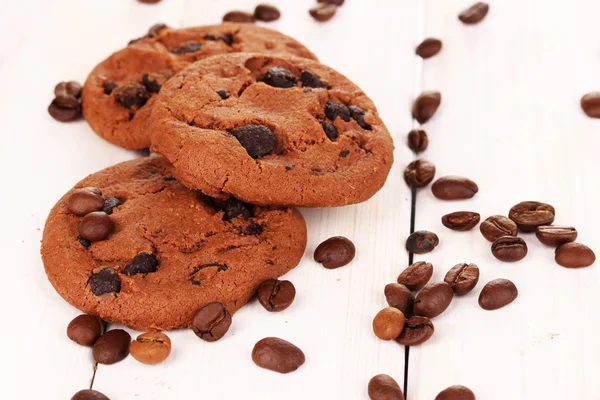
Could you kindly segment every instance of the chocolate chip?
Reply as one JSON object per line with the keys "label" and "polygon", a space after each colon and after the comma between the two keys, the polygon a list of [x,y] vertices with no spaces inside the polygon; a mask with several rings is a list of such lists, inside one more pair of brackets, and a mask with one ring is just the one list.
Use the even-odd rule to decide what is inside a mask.
{"label": "chocolate chip", "polygon": [[105,268],[91,275],[88,282],[90,286],[90,289],[94,295],[99,296],[111,293],[120,293],[120,279],[117,273],[113,270],[109,268]]}
{"label": "chocolate chip", "polygon": [[117,102],[122,106],[128,109],[138,109],[145,105],[150,96],[150,94],[142,84],[136,83],[130,83],[119,87],[112,91]]}
{"label": "chocolate chip", "polygon": [[407,184],[411,187],[417,188],[421,188],[426,186],[432,181],[435,176],[436,169],[434,164],[426,160],[419,159],[412,162],[405,168],[404,173],[404,179]]}
{"label": "chocolate chip", "polygon": [[278,88],[289,88],[297,86],[297,79],[295,75],[290,71],[284,68],[280,67],[272,67],[267,71],[262,79],[263,82],[271,86]]}
{"label": "chocolate chip", "polygon": [[81,96],[82,86],[78,82],[74,81],[64,81],[66,82],[61,82],[56,85],[54,90],[55,96],[63,94],[69,95],[78,98]]}
{"label": "chocolate chip", "polygon": [[600,92],[591,92],[584,95],[581,99],[580,103],[582,108],[586,115],[592,118],[600,118]]}
{"label": "chocolate chip", "polygon": [[422,124],[428,121],[436,112],[441,102],[441,96],[440,92],[436,91],[425,91],[419,95],[413,104],[412,111],[412,115],[418,122]]}
{"label": "chocolate chip", "polygon": [[233,34],[229,33],[228,33],[220,36],[219,39],[229,46],[231,46],[234,42],[234,38]]}
{"label": "chocolate chip", "polygon": [[203,340],[210,342],[217,341],[225,335],[231,325],[232,319],[230,314],[220,302],[214,302],[206,305],[199,310],[194,317],[192,323],[192,329],[197,336]]}
{"label": "chocolate chip", "polygon": [[171,72],[155,72],[151,73],[144,73],[142,78],[142,82],[147,91],[151,93],[158,93],[161,87],[171,76]]}
{"label": "chocolate chip", "polygon": [[335,269],[346,265],[354,259],[356,252],[354,244],[347,238],[340,236],[336,236],[328,239],[323,242],[315,249],[314,256],[314,260],[322,264],[326,269]]}
{"label": "chocolate chip", "polygon": [[199,51],[202,47],[202,43],[198,42],[187,42],[180,46],[176,46],[171,49],[171,52],[178,55],[192,53]]}
{"label": "chocolate chip", "polygon": [[317,21],[321,22],[325,22],[331,19],[335,14],[338,7],[334,4],[330,4],[324,3],[326,4],[321,4],[311,8],[308,13]]}
{"label": "chocolate chip", "polygon": [[423,254],[431,252],[439,244],[439,240],[436,234],[432,232],[424,230],[420,230],[413,233],[407,238],[406,243],[406,249],[410,252],[416,254]]}
{"label": "chocolate chip", "polygon": [[442,46],[442,42],[438,39],[432,38],[427,38],[417,46],[416,50],[416,54],[425,59],[432,57],[437,54],[441,50]]}
{"label": "chocolate chip", "polygon": [[347,157],[350,153],[350,151],[348,150],[342,150],[341,152],[340,150],[339,156],[343,158]]}
{"label": "chocolate chip", "polygon": [[123,271],[123,274],[130,276],[138,274],[145,274],[149,273],[156,272],[158,267],[159,263],[154,254],[143,252],[136,255],[125,267]]}
{"label": "chocolate chip", "polygon": [[274,279],[269,279],[260,284],[257,291],[257,297],[259,302],[267,311],[274,312],[279,312],[288,308],[292,303],[295,297],[296,291],[292,282],[285,280],[282,281]]}
{"label": "chocolate chip", "polygon": [[91,246],[91,242],[78,236],[78,240],[81,245],[87,248],[87,247]]}
{"label": "chocolate chip", "polygon": [[74,190],[67,200],[67,209],[72,213],[78,216],[84,216],[92,212],[101,210],[104,205],[104,201],[103,197],[92,190],[96,188],[82,188]]}
{"label": "chocolate chip", "polygon": [[126,358],[129,353],[129,351],[131,340],[131,336],[125,331],[121,329],[115,329],[107,332],[98,339],[94,345],[93,352],[93,357],[98,363],[105,364],[114,364]]}
{"label": "chocolate chip", "polygon": [[78,227],[79,235],[84,239],[94,242],[106,239],[114,230],[115,226],[111,218],[105,212],[96,211],[88,214],[82,219]]}
{"label": "chocolate chip", "polygon": [[426,150],[428,146],[428,136],[424,130],[414,129],[409,132],[407,137],[408,147],[412,150],[418,153],[422,152]]}
{"label": "chocolate chip", "polygon": [[102,211],[109,215],[113,214],[113,209],[118,206],[122,204],[122,202],[117,198],[107,198],[104,200],[104,204],[102,210]]}
{"label": "chocolate chip", "polygon": [[246,203],[232,197],[227,203],[224,209],[224,213],[223,218],[224,221],[229,221],[240,216],[244,218],[249,218],[254,217],[254,207],[252,204]]}
{"label": "chocolate chip", "polygon": [[199,286],[201,285],[202,281],[211,275],[215,276],[214,275],[220,272],[228,271],[228,266],[223,264],[213,263],[209,263],[194,267],[193,271],[190,275],[190,281],[192,285]]}
{"label": "chocolate chip", "polygon": [[380,374],[372,377],[368,384],[368,395],[370,400],[404,400],[404,396],[400,387],[394,379],[388,375],[384,374]]}
{"label": "chocolate chip", "polygon": [[244,236],[245,235],[252,235],[256,236],[261,235],[264,230],[263,226],[260,225],[253,222],[251,222],[243,231]]}
{"label": "chocolate chip", "polygon": [[263,125],[251,124],[236,129],[232,133],[246,150],[249,155],[253,158],[256,158],[264,156],[272,152],[275,146],[276,138],[273,132],[267,127]]}
{"label": "chocolate chip", "polygon": [[328,103],[325,109],[325,113],[327,117],[333,122],[337,117],[341,118],[344,122],[349,122],[351,117],[351,113],[348,107],[342,103],[336,102],[328,102]]}
{"label": "chocolate chip", "polygon": [[353,119],[357,122],[360,127],[366,130],[371,130],[371,126],[365,122],[364,117],[366,112],[359,107],[358,106],[350,105],[348,107],[350,111],[352,119]]}
{"label": "chocolate chip", "polygon": [[308,70],[304,70],[301,75],[300,79],[303,87],[318,88],[325,88],[329,89],[330,87],[329,85],[322,81],[320,77]]}
{"label": "chocolate chip", "polygon": [[85,346],[92,346],[101,335],[102,333],[102,327],[99,320],[94,316],[84,314],[76,317],[70,322],[67,328],[67,335],[70,339],[79,344]]}
{"label": "chocolate chip", "polygon": [[267,4],[260,4],[255,8],[254,15],[256,19],[261,21],[268,22],[274,21],[279,19],[281,14],[279,10],[275,7]]}
{"label": "chocolate chip", "polygon": [[229,98],[230,96],[229,92],[225,89],[220,89],[215,92],[220,96],[220,98],[224,100]]}
{"label": "chocolate chip", "polygon": [[112,93],[115,88],[117,88],[117,84],[114,82],[105,82],[103,86],[104,94],[109,95]]}
{"label": "chocolate chip", "polygon": [[80,117],[81,113],[81,108],[79,100],[75,97],[67,94],[60,94],[55,97],[52,101],[48,107],[48,111],[51,116],[56,120],[63,122],[67,122],[72,121]]}
{"label": "chocolate chip", "polygon": [[322,122],[322,126],[325,133],[328,138],[332,141],[334,141],[338,136],[338,132],[335,126],[332,124],[328,122]]}
{"label": "chocolate chip", "polygon": [[252,14],[246,12],[240,11],[230,11],[224,15],[222,21],[224,22],[247,23],[254,23],[255,21],[255,16]]}
{"label": "chocolate chip", "polygon": [[161,31],[168,28],[168,26],[166,24],[162,23],[158,23],[153,25],[149,28],[148,33],[147,35],[150,37],[154,37],[159,35]]}
{"label": "chocolate chip", "polygon": [[257,366],[277,372],[282,373],[288,373],[297,370],[305,361],[305,356],[301,349],[291,343],[281,339],[273,337],[267,337],[257,342],[252,351],[252,360]]}
{"label": "chocolate chip", "polygon": [[474,4],[468,8],[462,11],[458,16],[459,20],[465,24],[475,24],[479,22],[484,19],[487,14],[489,10],[489,5],[483,2],[479,2]]}
{"label": "chocolate chip", "polygon": [[79,391],[72,396],[71,400],[110,400],[108,397],[101,393],[95,390],[87,389]]}

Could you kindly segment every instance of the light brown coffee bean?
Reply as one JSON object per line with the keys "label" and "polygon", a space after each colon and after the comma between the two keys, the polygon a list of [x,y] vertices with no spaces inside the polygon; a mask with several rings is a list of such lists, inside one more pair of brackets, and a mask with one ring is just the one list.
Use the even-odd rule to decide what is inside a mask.
{"label": "light brown coffee bean", "polygon": [[464,386],[460,385],[455,385],[449,387],[445,389],[436,396],[435,400],[476,400],[474,393],[468,388]]}
{"label": "light brown coffee bean", "polygon": [[436,282],[426,285],[416,296],[413,308],[413,314],[420,316],[424,316],[431,319],[441,314],[450,304],[453,298],[453,291],[450,285],[445,282]]}
{"label": "light brown coffee bean", "polygon": [[67,328],[67,335],[70,339],[79,344],[85,346],[92,346],[102,334],[102,327],[100,322],[97,317],[84,314],[76,317],[70,322]]}
{"label": "light brown coffee bean", "polygon": [[412,109],[412,117],[422,124],[426,122],[433,117],[439,107],[441,103],[441,93],[437,91],[424,91],[416,98],[413,104]]}
{"label": "light brown coffee bean", "polygon": [[554,207],[548,204],[535,201],[525,201],[520,203],[519,203],[512,207],[509,212],[509,218],[515,222],[520,230],[524,232],[534,232],[538,226],[549,225],[554,221],[555,215],[555,211]]}
{"label": "light brown coffee bean", "polygon": [[578,235],[577,230],[573,227],[548,225],[546,226],[541,226],[537,227],[536,232],[536,236],[540,242],[546,245],[556,247],[562,244],[575,241]]}
{"label": "light brown coffee bean", "polygon": [[127,332],[121,329],[114,329],[116,330],[111,330],[103,334],[95,343],[93,349],[93,357],[98,363],[105,364],[113,364],[126,358],[129,353],[131,338]]}
{"label": "light brown coffee bean", "polygon": [[482,234],[488,241],[493,242],[503,236],[517,236],[518,232],[518,228],[516,224],[510,219],[506,217],[499,215],[495,215],[487,218],[480,226],[480,230]]}
{"label": "light brown coffee bean", "polygon": [[581,106],[586,115],[592,118],[600,118],[600,92],[591,92],[584,95],[581,99]]}
{"label": "light brown coffee bean", "polygon": [[336,4],[327,3],[323,3],[311,8],[308,13],[317,21],[321,22],[325,22],[331,19],[335,15],[337,8]]}
{"label": "light brown coffee bean", "polygon": [[388,375],[384,374],[380,374],[372,377],[368,384],[368,393],[370,400],[404,400],[404,396],[400,387],[394,379]]}
{"label": "light brown coffee bean", "polygon": [[444,281],[450,285],[456,295],[464,295],[468,293],[477,285],[479,278],[479,269],[477,265],[473,264],[460,263],[456,265],[451,269],[449,270],[444,279]]}
{"label": "light brown coffee bean", "polygon": [[458,16],[459,20],[465,24],[475,24],[479,22],[485,18],[489,10],[489,5],[483,2],[479,2],[474,4],[468,8],[462,11]]}
{"label": "light brown coffee bean", "polygon": [[413,129],[408,133],[407,138],[408,147],[412,150],[418,153],[422,152],[426,150],[428,146],[428,138],[427,134],[424,130],[418,129]]}
{"label": "light brown coffee bean", "polygon": [[496,279],[487,283],[482,290],[479,297],[479,305],[486,310],[495,310],[503,307],[514,301],[518,295],[518,291],[514,283],[506,279]]}
{"label": "light brown coffee bean", "polygon": [[472,229],[479,223],[480,219],[480,214],[475,212],[465,211],[459,211],[444,215],[441,220],[443,225],[450,229],[457,231],[467,231]]}
{"label": "light brown coffee bean", "polygon": [[291,343],[279,338],[271,337],[267,337],[257,342],[254,347],[252,353],[252,359],[257,366],[281,373],[288,373],[294,371],[304,364],[305,360],[305,356],[301,349]]}
{"label": "light brown coffee bean", "polygon": [[436,198],[443,200],[448,200],[471,199],[478,191],[478,187],[476,183],[469,179],[455,176],[444,176],[435,181],[432,186],[432,192]]}
{"label": "light brown coffee bean", "polygon": [[592,265],[596,259],[595,252],[587,246],[583,244],[574,242],[571,242],[560,245],[555,251],[555,261],[560,265],[567,268],[580,268]]}
{"label": "light brown coffee bean", "polygon": [[385,286],[384,292],[388,305],[398,309],[407,317],[411,316],[414,302],[414,295],[405,285],[397,283],[391,283]]}
{"label": "light brown coffee bean", "polygon": [[131,343],[130,350],[131,355],[138,361],[145,364],[157,364],[163,362],[169,355],[171,351],[171,342],[168,336],[160,332],[146,332],[137,336],[136,340]]}
{"label": "light brown coffee bean", "polygon": [[425,38],[417,47],[415,53],[424,59],[432,57],[438,53],[442,48],[442,44],[441,40],[433,38]]}
{"label": "light brown coffee bean", "polygon": [[397,338],[403,330],[406,319],[403,313],[395,307],[386,307],[377,313],[373,320],[372,327],[374,332],[377,337],[383,340],[392,340]]}
{"label": "light brown coffee bean", "polygon": [[404,173],[404,179],[407,184],[411,187],[417,188],[421,188],[427,186],[433,179],[435,175],[436,170],[434,164],[426,160],[419,159],[412,162],[405,168]]}
{"label": "light brown coffee bean", "polygon": [[430,338],[434,332],[434,326],[429,318],[421,316],[413,316],[406,321],[405,326],[401,334],[396,340],[399,344],[406,346],[414,346],[422,344]]}
{"label": "light brown coffee bean", "polygon": [[430,279],[433,273],[433,268],[432,264],[423,261],[419,261],[412,264],[408,267],[401,273],[397,279],[398,283],[406,286],[409,290],[415,291],[419,290],[425,286]]}
{"label": "light brown coffee bean", "polygon": [[82,188],[74,190],[67,200],[67,209],[72,213],[78,216],[84,216],[92,212],[102,210],[104,206],[104,198],[97,193],[100,189],[92,188]]}
{"label": "light brown coffee bean", "polygon": [[356,252],[354,244],[347,238],[340,236],[335,236],[324,241],[315,249],[314,256],[314,260],[322,264],[326,269],[335,269],[346,265],[354,259]]}

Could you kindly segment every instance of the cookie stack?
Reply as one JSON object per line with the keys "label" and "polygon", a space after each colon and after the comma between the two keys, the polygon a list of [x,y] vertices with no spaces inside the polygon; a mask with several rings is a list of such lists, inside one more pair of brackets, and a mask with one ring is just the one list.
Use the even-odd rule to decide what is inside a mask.
{"label": "cookie stack", "polygon": [[306,247],[306,225],[300,213],[292,207],[331,207],[357,203],[369,199],[383,186],[393,161],[393,142],[372,101],[354,84],[338,72],[317,62],[315,56],[300,43],[278,32],[252,25],[227,23],[220,25],[175,30],[160,24],[98,65],[88,77],[81,95],[83,115],[96,133],[113,143],[129,149],[149,148],[159,154],[122,163],[87,177],[66,194],[51,211],[44,230],[42,256],[49,280],[66,300],[84,312],[140,330],[162,330],[190,326],[195,313],[206,304],[219,301],[231,315],[246,303],[263,281],[279,277],[298,264]]}

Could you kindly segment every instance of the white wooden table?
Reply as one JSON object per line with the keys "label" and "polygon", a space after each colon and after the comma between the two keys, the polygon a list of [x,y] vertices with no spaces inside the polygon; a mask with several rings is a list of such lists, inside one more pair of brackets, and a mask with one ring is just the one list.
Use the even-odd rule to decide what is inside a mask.
{"label": "white wooden table", "polygon": [[[532,234],[525,235],[530,254],[520,263],[506,264],[495,260],[477,229],[463,234],[450,231],[439,223],[443,213],[464,209],[481,212],[483,218],[495,213],[506,214],[512,205],[523,200],[541,200],[556,206],[558,223],[577,226],[580,240],[600,252],[597,205],[600,188],[600,122],[585,117],[578,106],[582,93],[600,89],[600,4],[595,0],[568,2],[536,0],[492,0],[489,16],[479,25],[465,27],[455,17],[472,0],[348,0],[332,21],[319,25],[307,15],[314,0],[271,0],[282,10],[282,20],[266,25],[298,38],[323,60],[351,78],[372,97],[396,142],[396,161],[385,188],[365,204],[336,209],[304,210],[310,237],[304,261],[285,277],[295,283],[299,295],[291,308],[279,314],[266,313],[255,301],[237,313],[228,336],[214,344],[199,341],[191,331],[170,332],[174,352],[162,366],[144,366],[130,357],[116,365],[98,367],[92,387],[115,399],[258,399],[283,397],[290,399],[365,399],[368,380],[377,373],[386,373],[408,386],[408,399],[429,400],[450,384],[470,386],[481,400],[600,399],[599,293],[600,267],[567,271],[553,262],[553,250],[540,245]],[[73,344],[65,335],[66,325],[79,312],[64,302],[47,281],[39,255],[39,243],[46,216],[56,200],[86,174],[138,156],[103,141],[83,122],[64,124],[53,121],[46,112],[55,82],[70,79],[83,81],[92,66],[158,21],[177,27],[217,23],[225,12],[235,8],[251,10],[254,3],[247,0],[165,0],[152,7],[130,0],[6,0],[0,1],[0,74],[3,86],[0,100],[3,227],[0,231],[2,329],[0,333],[0,399],[67,399],[78,390],[89,387],[94,371],[90,349]],[[414,125],[409,113],[412,98],[423,89],[440,89],[444,100],[436,116],[425,125],[431,144],[423,156],[436,164],[439,175],[466,175],[479,183],[480,191],[472,201],[440,202],[426,188],[416,198],[416,228],[437,231],[442,242],[432,254],[416,257],[434,263],[434,279],[441,280],[448,269],[458,262],[476,262],[481,270],[480,284],[470,295],[455,299],[447,311],[433,321],[437,332],[427,344],[411,348],[407,365],[403,346],[378,340],[371,332],[371,319],[385,304],[383,289],[409,262],[403,243],[410,230],[411,194],[402,179],[402,170],[415,156],[405,147],[405,135]],[[290,375],[281,375],[254,367],[249,354],[255,342],[265,336],[279,336],[299,345],[307,355],[306,365]],[[330,272],[311,260],[315,245],[333,235],[345,235],[354,241],[359,252],[352,265]],[[498,277],[511,278],[519,288],[520,296],[512,305],[494,312],[481,311],[476,302],[483,283]],[[425,35],[441,38],[445,46],[439,56],[423,61],[414,56],[414,48]]]}

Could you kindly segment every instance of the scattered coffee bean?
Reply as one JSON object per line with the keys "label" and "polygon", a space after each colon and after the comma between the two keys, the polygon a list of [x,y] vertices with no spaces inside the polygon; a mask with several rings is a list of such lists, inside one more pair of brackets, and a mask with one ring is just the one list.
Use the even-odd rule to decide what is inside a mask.
{"label": "scattered coffee bean", "polygon": [[138,109],[145,105],[149,98],[150,94],[142,84],[136,83],[130,83],[125,85],[115,88],[112,92],[115,97],[115,100],[122,106],[127,109]]}
{"label": "scattered coffee bean", "polygon": [[103,204],[102,211],[104,212],[108,215],[110,215],[113,213],[113,209],[118,206],[122,204],[122,202],[117,198],[106,198],[104,201],[104,206]]}
{"label": "scattered coffee bean", "polygon": [[445,276],[444,281],[449,284],[456,295],[464,295],[468,293],[477,285],[479,278],[479,269],[477,265],[473,264],[460,263],[451,268]]}
{"label": "scattered coffee bean", "polygon": [[72,121],[80,117],[81,113],[81,106],[79,101],[76,97],[66,94],[60,94],[55,97],[52,101],[48,108],[49,114],[56,120],[63,122],[67,122]]}
{"label": "scattered coffee bean", "polygon": [[463,211],[459,211],[444,215],[441,220],[443,225],[448,228],[452,230],[459,231],[467,231],[472,229],[479,223],[480,219],[480,214],[475,212]]}
{"label": "scattered coffee bean", "polygon": [[600,92],[592,92],[584,95],[581,99],[581,106],[586,115],[592,118],[600,118]]}
{"label": "scattered coffee bean", "polygon": [[171,78],[171,73],[167,72],[156,72],[152,73],[144,73],[142,77],[142,82],[147,91],[151,93],[158,93],[163,84],[169,79]]}
{"label": "scattered coffee bean", "polygon": [[334,125],[328,122],[322,122],[323,129],[327,137],[332,141],[334,141],[338,136],[338,132]]}
{"label": "scattered coffee bean", "polygon": [[346,122],[350,122],[351,113],[348,107],[342,103],[334,102],[328,102],[328,103],[325,109],[325,113],[328,118],[333,121],[338,117]]}
{"label": "scattered coffee bean", "polygon": [[228,99],[230,96],[229,92],[225,89],[220,89],[215,92],[219,95],[222,100]]}
{"label": "scattered coffee bean", "polygon": [[449,387],[445,389],[436,396],[435,400],[476,400],[474,393],[468,388],[464,386],[459,385],[455,385]]}
{"label": "scattered coffee bean", "polygon": [[223,221],[229,221],[238,217],[241,217],[245,219],[254,217],[254,207],[252,204],[246,203],[234,198],[230,198],[227,202],[224,208]]}
{"label": "scattered coffee bean", "polygon": [[267,127],[263,125],[251,124],[236,129],[232,133],[252,158],[258,158],[270,154],[274,149],[276,142],[276,138],[273,132]]}
{"label": "scattered coffee bean", "polygon": [[169,355],[171,351],[171,342],[168,336],[160,332],[147,332],[139,335],[130,345],[130,354],[138,361],[145,364],[157,364],[163,362]]}
{"label": "scattered coffee bean", "polygon": [[445,282],[437,282],[426,285],[416,296],[413,308],[413,312],[415,315],[424,316],[429,318],[433,318],[445,311],[450,304],[453,298],[453,291],[451,286]]}
{"label": "scattered coffee bean", "polygon": [[397,338],[403,330],[406,319],[404,314],[396,308],[392,307],[386,307],[377,313],[372,324],[373,331],[377,337],[383,340],[392,340]]}
{"label": "scattered coffee bean", "polygon": [[67,335],[70,339],[79,344],[85,346],[92,346],[101,335],[102,333],[102,327],[99,320],[94,316],[84,314],[76,317],[70,322],[67,328]]}
{"label": "scattered coffee bean", "polygon": [[93,273],[90,277],[88,282],[90,286],[90,289],[94,295],[99,296],[111,293],[116,293],[120,292],[120,279],[117,273],[113,270],[109,268],[104,268],[97,272]]}
{"label": "scattered coffee bean", "polygon": [[197,312],[192,322],[192,328],[195,334],[200,338],[206,341],[211,342],[221,339],[226,333],[231,325],[232,319],[230,314],[220,302],[214,302],[206,305]]}
{"label": "scattered coffee bean", "polygon": [[405,286],[410,290],[417,291],[424,287],[428,282],[432,276],[433,272],[433,264],[422,261],[419,261],[412,264],[403,271],[397,278],[397,282]]}
{"label": "scattered coffee bean", "polygon": [[334,4],[335,5],[340,6],[344,4],[344,0],[316,0],[320,3]]}
{"label": "scattered coffee bean", "polygon": [[554,221],[555,215],[555,209],[551,205],[535,201],[526,201],[517,204],[510,209],[509,214],[509,218],[515,222],[520,230],[524,232],[534,232],[538,226],[549,225]]}
{"label": "scattered coffee bean", "polygon": [[109,95],[116,89],[118,85],[114,82],[105,82],[103,86],[104,92],[104,94]]}
{"label": "scattered coffee bean", "polygon": [[336,4],[324,3],[311,8],[308,13],[317,21],[321,22],[325,22],[331,19],[335,15],[337,8]]}
{"label": "scattered coffee bean", "polygon": [[380,374],[372,377],[368,384],[368,395],[371,400],[404,400],[404,396],[400,387],[396,381],[391,376],[384,374]]}
{"label": "scattered coffee bean", "polygon": [[114,231],[115,227],[113,222],[110,216],[103,212],[97,211],[86,214],[80,222],[78,230],[81,237],[92,242],[100,241],[105,239]]}
{"label": "scattered coffee bean", "polygon": [[263,282],[259,285],[257,292],[257,297],[259,302],[267,311],[276,312],[282,311],[288,308],[294,300],[296,292],[294,285],[290,281],[284,280],[282,281],[274,279],[270,279]]}
{"label": "scattered coffee bean", "polygon": [[492,253],[498,260],[506,262],[515,262],[521,260],[527,255],[528,249],[525,241],[521,237],[507,236],[503,236],[493,242],[491,249]]}
{"label": "scattered coffee bean", "polygon": [[388,305],[395,308],[399,309],[405,316],[411,316],[415,297],[413,293],[405,285],[397,283],[391,283],[385,286],[384,292]]}
{"label": "scattered coffee bean", "polygon": [[67,200],[67,209],[72,213],[78,216],[84,216],[92,212],[102,210],[104,203],[104,198],[92,189],[96,188],[83,188],[74,190]]}
{"label": "scattered coffee bean", "polygon": [[422,152],[426,150],[428,146],[428,136],[424,130],[416,129],[412,129],[408,134],[407,143],[408,141],[408,147],[412,150],[418,153]]}
{"label": "scattered coffee bean", "polygon": [[516,299],[518,295],[518,291],[514,283],[506,279],[496,279],[487,283],[482,290],[479,297],[479,305],[486,310],[495,310],[503,307],[509,304]]}
{"label": "scattered coffee bean", "polygon": [[267,337],[257,342],[252,351],[252,360],[257,366],[277,372],[282,373],[288,373],[297,370],[305,361],[305,356],[301,349],[291,343],[279,338],[271,337]]}
{"label": "scattered coffee bean", "polygon": [[479,2],[474,4],[468,8],[462,11],[458,16],[459,20],[465,24],[475,24],[479,22],[484,19],[487,14],[489,10],[489,5],[483,2]]}
{"label": "scattered coffee bean", "polygon": [[441,93],[437,91],[425,91],[418,96],[414,102],[412,108],[412,115],[418,122],[422,124],[428,121],[436,112],[441,102]]}
{"label": "scattered coffee bean", "polygon": [[290,71],[284,68],[280,67],[273,67],[268,70],[265,74],[262,80],[265,83],[271,86],[278,88],[291,88],[297,86],[297,79],[295,75]]}
{"label": "scattered coffee bean", "polygon": [[412,162],[405,168],[404,173],[404,179],[407,184],[411,187],[417,188],[421,188],[426,186],[432,181],[435,176],[436,169],[434,164],[426,160],[419,159]]}
{"label": "scattered coffee bean", "polygon": [[446,176],[438,179],[432,184],[432,192],[437,199],[446,200],[471,199],[478,191],[478,187],[476,183],[466,178],[454,176]]}
{"label": "scattered coffee bean", "polygon": [[439,243],[439,239],[435,233],[429,231],[421,230],[413,233],[407,238],[406,243],[406,249],[410,252],[416,254],[423,254],[431,252]]}
{"label": "scattered coffee bean", "polygon": [[318,88],[329,88],[329,85],[322,81],[320,77],[308,70],[304,70],[301,75],[300,79],[303,87]]}
{"label": "scattered coffee bean", "polygon": [[138,274],[146,274],[156,272],[158,268],[159,263],[155,255],[144,252],[138,254],[127,264],[123,270],[123,274],[130,276]]}
{"label": "scattered coffee bean", "polygon": [[153,25],[149,28],[147,35],[149,37],[155,37],[159,35],[163,30],[168,28],[167,24],[162,23],[158,23]]}
{"label": "scattered coffee bean", "polygon": [[560,265],[567,268],[578,268],[590,266],[595,262],[596,258],[595,253],[587,246],[583,244],[574,242],[570,242],[560,245],[555,251],[555,261]]}
{"label": "scattered coffee bean", "polygon": [[371,130],[371,126],[365,122],[364,117],[366,112],[358,106],[351,105],[347,107],[350,111],[352,119],[354,119],[360,127],[366,130]]}
{"label": "scattered coffee bean", "polygon": [[487,218],[480,226],[480,230],[485,239],[491,242],[493,242],[503,236],[517,236],[518,232],[517,225],[510,219],[506,217],[499,215],[495,215]]}
{"label": "scattered coffee bean", "polygon": [[265,4],[260,4],[255,8],[254,15],[256,19],[261,21],[268,22],[274,21],[279,19],[281,14],[279,10],[275,7],[271,5]]}
{"label": "scattered coffee bean", "polygon": [[103,334],[95,343],[93,349],[93,356],[96,361],[101,364],[114,364],[126,358],[129,352],[131,337],[127,332],[121,329],[114,329],[116,330],[111,330]]}
{"label": "scattered coffee bean", "polygon": [[79,391],[72,396],[71,400],[110,400],[108,397],[101,393],[97,391],[89,389]]}
{"label": "scattered coffee bean", "polygon": [[425,59],[435,56],[442,48],[442,43],[439,39],[431,38],[426,38],[417,46],[416,50],[416,54]]}
{"label": "scattered coffee bean", "polygon": [[226,13],[223,17],[222,21],[224,22],[247,23],[254,23],[255,21],[255,16],[252,14],[246,12],[240,11],[233,11]]}
{"label": "scattered coffee bean", "polygon": [[548,226],[541,226],[537,227],[536,232],[536,236],[540,242],[546,245],[556,247],[562,244],[575,241],[578,235],[577,231],[574,227],[562,226],[546,225]]}
{"label": "scattered coffee bean", "polygon": [[56,85],[54,91],[55,96],[66,94],[77,98],[81,97],[82,86],[78,82],[74,81],[67,81],[65,82],[61,82]]}
{"label": "scattered coffee bean", "polygon": [[432,336],[434,332],[434,326],[430,319],[422,316],[413,316],[406,321],[404,329],[396,340],[400,344],[406,346],[414,346],[422,344]]}
{"label": "scattered coffee bean", "polygon": [[315,249],[314,256],[315,261],[322,264],[326,269],[335,269],[346,265],[354,259],[356,252],[354,244],[347,238],[340,236],[335,236],[324,241]]}

